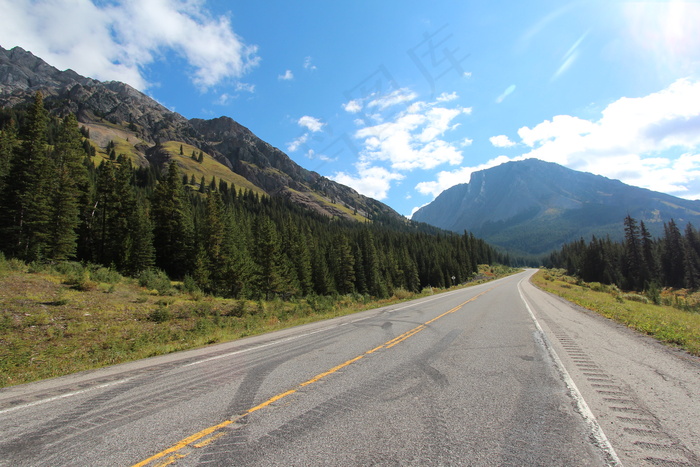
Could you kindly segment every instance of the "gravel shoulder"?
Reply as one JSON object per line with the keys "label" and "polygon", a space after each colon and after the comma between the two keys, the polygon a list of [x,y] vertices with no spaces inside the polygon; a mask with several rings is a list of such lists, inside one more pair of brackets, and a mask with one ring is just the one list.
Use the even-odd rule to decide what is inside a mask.
{"label": "gravel shoulder", "polygon": [[664,345],[655,340],[574,304],[539,289],[524,280],[521,284],[522,291],[553,348],[570,374],[617,453],[622,463],[628,465],[700,465],[700,358]]}

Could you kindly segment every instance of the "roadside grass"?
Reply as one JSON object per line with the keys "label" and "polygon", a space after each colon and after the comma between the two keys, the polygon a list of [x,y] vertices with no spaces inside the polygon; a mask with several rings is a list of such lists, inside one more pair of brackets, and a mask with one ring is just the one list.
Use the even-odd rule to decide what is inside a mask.
{"label": "roadside grass", "polygon": [[[425,289],[420,294],[398,289],[393,297],[383,300],[375,300],[366,295],[316,296],[287,301],[278,300],[260,301],[229,299],[208,296],[175,282],[163,283],[163,276],[155,271],[135,279],[123,277],[111,269],[72,262],[49,265],[34,263],[28,264],[12,259],[6,260],[0,253],[0,387],[4,387],[203,346],[354,313],[441,292],[437,289]],[[516,272],[512,269],[481,266],[482,272],[469,286]]]}
{"label": "roadside grass", "polygon": [[[563,270],[541,270],[532,277],[532,282],[539,287],[595,312],[655,338],[665,343],[673,345],[685,350],[694,355],[700,356],[700,313],[697,308],[700,300],[697,294],[690,294],[685,290],[676,291],[665,289],[656,297],[643,294],[622,292],[614,285],[610,286],[598,283],[586,283],[575,278],[565,275]],[[659,303],[654,305],[655,300]]]}

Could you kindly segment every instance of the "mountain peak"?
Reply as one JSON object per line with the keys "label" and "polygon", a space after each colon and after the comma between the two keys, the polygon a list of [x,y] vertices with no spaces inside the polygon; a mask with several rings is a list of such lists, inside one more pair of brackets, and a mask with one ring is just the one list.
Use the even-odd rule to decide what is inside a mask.
{"label": "mountain peak", "polygon": [[573,240],[583,237],[610,235],[614,239],[622,238],[622,221],[627,214],[644,221],[653,235],[661,235],[664,223],[672,218],[681,224],[700,221],[700,201],[690,201],[632,186],[597,175],[575,171],[554,163],[533,159],[521,161],[511,161],[495,167],[473,173],[469,183],[456,185],[444,191],[431,203],[418,210],[413,216],[414,220],[457,232],[467,230],[493,244],[523,253],[536,254],[545,253]]}

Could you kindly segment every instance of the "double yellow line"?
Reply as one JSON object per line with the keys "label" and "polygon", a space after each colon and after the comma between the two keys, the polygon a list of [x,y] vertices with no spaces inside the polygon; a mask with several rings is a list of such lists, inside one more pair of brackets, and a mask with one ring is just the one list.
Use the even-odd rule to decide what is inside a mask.
{"label": "double yellow line", "polygon": [[232,419],[207,428],[184,439],[172,446],[132,466],[135,467],[144,467],[153,463],[151,467],[163,467],[171,464],[182,458],[186,457],[189,453],[183,454],[179,452],[190,446],[197,448],[204,447],[227,433],[219,431],[225,427],[237,422],[256,411],[264,408],[296,392],[302,388],[310,385],[348,366],[381,349],[388,349],[426,329],[428,325],[446,316],[459,310],[466,305],[493,289],[492,287],[432,319],[360,355],[330,369],[300,384],[294,389],[278,394]]}

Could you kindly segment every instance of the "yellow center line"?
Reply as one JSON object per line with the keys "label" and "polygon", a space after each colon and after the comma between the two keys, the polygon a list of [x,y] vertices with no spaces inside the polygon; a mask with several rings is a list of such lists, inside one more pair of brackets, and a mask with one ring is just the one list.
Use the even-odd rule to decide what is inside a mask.
{"label": "yellow center line", "polygon": [[189,446],[196,447],[201,447],[210,443],[225,433],[214,434],[210,439],[194,444],[203,438],[240,420],[248,415],[288,396],[295,393],[300,389],[316,382],[344,368],[381,349],[388,349],[424,330],[430,324],[446,316],[459,310],[464,306],[497,287],[497,285],[482,292],[434,318],[392,339],[381,345],[330,369],[298,385],[298,387],[276,395],[236,417],[205,429],[186,438],[172,446],[132,466],[133,467],[143,467],[172,453],[166,460],[152,467],[166,466],[186,456],[177,452]]}

